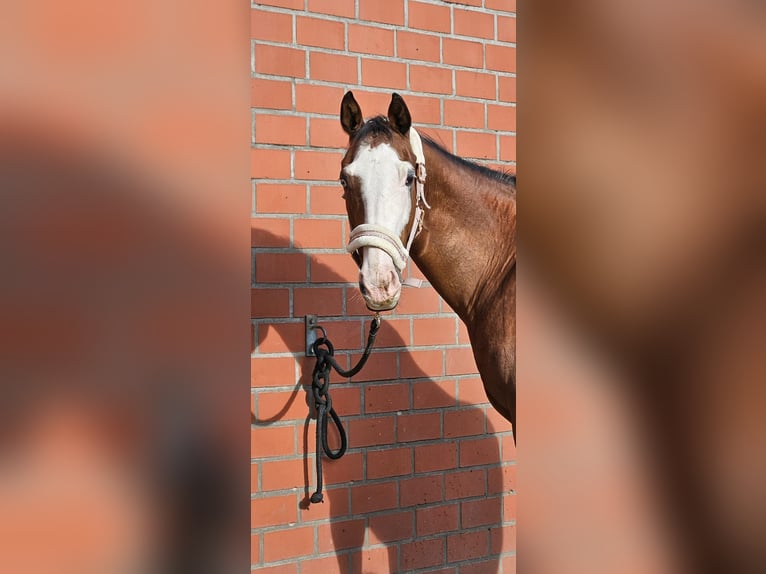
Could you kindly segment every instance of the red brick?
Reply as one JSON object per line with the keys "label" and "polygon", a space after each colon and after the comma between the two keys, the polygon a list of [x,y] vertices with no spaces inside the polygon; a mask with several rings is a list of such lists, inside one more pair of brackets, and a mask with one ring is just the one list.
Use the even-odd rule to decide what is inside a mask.
{"label": "red brick", "polygon": [[439,377],[444,374],[443,359],[443,352],[440,350],[414,350],[400,355],[400,377],[404,379],[412,378],[435,377]]}
{"label": "red brick", "polygon": [[414,319],[413,323],[414,345],[450,345],[456,343],[456,329],[455,318],[432,318]]}
{"label": "red brick", "polygon": [[477,38],[494,39],[494,16],[482,11],[474,11],[455,8],[453,13],[454,21],[454,34]]}
{"label": "red brick", "polygon": [[353,566],[353,571],[362,572],[394,572],[398,562],[398,549],[395,545],[387,547],[363,548],[361,551],[352,553],[351,557]]}
{"label": "red brick", "polygon": [[423,66],[414,64],[410,64],[410,85],[412,90],[420,92],[444,94],[452,94],[452,71],[442,67]]}
{"label": "red brick", "polygon": [[[363,480],[363,457],[362,453],[348,453],[341,458],[336,460],[331,460],[325,459],[323,463],[323,471],[326,484],[338,484]],[[335,392],[333,392],[333,398],[335,398]]]}
{"label": "red brick", "polygon": [[433,538],[435,539],[417,540],[401,545],[401,564],[404,571],[409,572],[421,568],[425,568],[438,565],[443,563],[444,547],[444,538]]}
{"label": "red brick", "polygon": [[456,444],[449,442],[440,444],[419,446],[415,453],[415,470],[417,473],[434,471],[452,469],[457,467],[457,451]]}
{"label": "red brick", "polygon": [[446,381],[431,381],[413,384],[413,408],[418,409],[440,408],[454,406],[456,405],[456,384],[454,380]]}
{"label": "red brick", "polygon": [[338,179],[342,154],[333,152],[305,151],[295,151],[295,179],[332,181]]}
{"label": "red brick", "polygon": [[477,378],[468,378],[460,380],[458,394],[461,405],[479,405],[489,403],[484,390],[483,384],[480,378],[476,377]]}
{"label": "red brick", "polygon": [[[350,508],[349,503],[350,489],[345,486],[338,487],[325,484],[324,497],[325,503],[321,504],[307,504],[310,494],[313,493],[315,486],[310,487],[310,493],[303,493],[299,508],[299,515],[301,523],[306,524],[313,522],[318,523],[320,522],[325,523],[331,519],[339,519],[350,515]],[[313,470],[313,458],[306,461],[309,466],[309,473],[312,484],[315,479]]]}
{"label": "red brick", "polygon": [[292,110],[292,89],[291,82],[287,81],[271,80],[256,78],[251,78],[251,106],[258,108]]}
{"label": "red brick", "polygon": [[290,176],[290,154],[289,150],[277,149],[251,149],[251,177],[255,178],[272,179],[288,179]]}
{"label": "red brick", "polygon": [[264,498],[257,498],[251,501],[251,528],[256,528],[268,526],[274,526],[291,523],[297,521],[297,510],[298,506],[295,493],[290,495],[268,497]]}
{"label": "red brick", "polygon": [[262,421],[271,421],[304,420],[309,412],[309,408],[306,403],[306,393],[302,390],[297,391],[291,391],[264,393],[259,393],[258,402],[257,420]]}
{"label": "red brick", "polygon": [[295,359],[291,357],[260,357],[251,359],[251,387],[255,388],[270,387],[293,387],[295,384]]}
{"label": "red brick", "polygon": [[296,110],[300,112],[306,112],[331,114],[339,116],[340,104],[344,93],[344,89],[334,87],[309,84],[296,84],[295,88],[296,102]]}
{"label": "red brick", "polygon": [[508,76],[498,76],[499,94],[499,100],[507,102],[516,102],[517,97],[516,92],[516,78]]}
{"label": "red brick", "polygon": [[251,551],[251,565],[259,564],[260,560],[260,535],[251,535],[251,545],[250,543]]}
{"label": "red brick", "polygon": [[254,39],[263,40],[288,44],[292,42],[292,15],[253,9],[251,10],[250,33],[250,37]]}
{"label": "red brick", "polygon": [[492,130],[515,132],[516,130],[516,108],[512,106],[493,105],[491,104],[487,106],[488,118],[488,123],[487,127]]}
{"label": "red brick", "polygon": [[413,511],[396,512],[391,514],[377,515],[370,516],[368,532],[369,540],[368,545],[385,544],[413,537]]}
{"label": "red brick", "polygon": [[[321,80],[349,84],[354,84],[358,83],[357,65],[357,57],[335,54],[330,54],[312,51],[309,56],[310,76],[311,80]],[[339,111],[340,102],[337,105]]]}
{"label": "red brick", "polygon": [[[441,129],[429,127],[427,130],[423,130],[425,134],[432,138],[437,143],[438,143],[448,151],[453,152],[453,137],[454,129]],[[444,308],[448,310],[448,307]]]}
{"label": "red brick", "polygon": [[509,556],[501,556],[502,572],[508,574],[517,574],[516,559],[516,555]]}
{"label": "red brick", "polygon": [[306,145],[306,119],[302,117],[279,115],[271,115],[263,113],[257,113],[255,116],[255,142],[261,144],[294,145]]}
{"label": "red brick", "polygon": [[290,246],[290,222],[288,219],[266,218],[251,218],[251,247],[284,247],[286,248]]}
{"label": "red brick", "polygon": [[423,60],[433,62],[439,62],[441,58],[440,40],[439,36],[398,30],[396,35],[397,49],[397,55],[399,58],[415,60]]}
{"label": "red brick", "polygon": [[305,343],[304,323],[296,323],[260,324],[258,327],[258,353],[264,354],[275,353],[294,353],[303,351]]}
{"label": "red brick", "polygon": [[265,566],[257,569],[259,574],[297,574],[297,564],[293,563],[286,563],[282,564],[273,566]]}
{"label": "red brick", "polygon": [[307,281],[306,264],[306,256],[301,253],[257,253],[255,257],[255,274],[256,282],[261,283],[301,283]]}
{"label": "red brick", "polygon": [[406,65],[402,63],[384,60],[374,60],[363,57],[361,70],[362,78],[362,83],[367,86],[385,87],[391,89],[406,89]]}
{"label": "red brick", "polygon": [[516,143],[516,136],[500,136],[500,159],[506,161],[516,161],[517,156]]}
{"label": "red brick", "polygon": [[251,317],[257,318],[266,317],[286,317],[289,313],[289,291],[285,289],[266,288],[268,289],[251,289]]}
{"label": "red brick", "polygon": [[428,96],[427,97],[408,95],[406,101],[414,123],[421,124],[441,124],[441,113],[438,99]]}
{"label": "red brick", "polygon": [[400,505],[403,507],[434,503],[439,502],[443,500],[443,480],[441,475],[437,474],[428,476],[417,476],[413,478],[405,479],[400,479]]}
{"label": "red brick", "polygon": [[422,508],[417,509],[416,516],[417,536],[421,537],[458,530],[458,505],[453,503],[449,504]]}
{"label": "red brick", "polygon": [[447,561],[452,562],[477,558],[487,554],[489,545],[488,534],[486,530],[479,530],[481,531],[456,534],[447,537]]}
{"label": "red brick", "polygon": [[[364,390],[365,400],[365,413],[375,413],[390,412],[409,409],[409,386],[405,384],[397,383],[395,384],[385,384],[367,385]],[[385,356],[392,356],[386,352]]]}
{"label": "red brick", "polygon": [[350,420],[348,426],[349,447],[352,448],[390,444],[394,442],[394,416],[385,416],[383,417],[366,417],[362,419]]}
{"label": "red brick", "polygon": [[[349,350],[356,350],[362,348],[362,335],[360,322],[355,319],[345,321],[332,321],[320,322],[326,329],[328,336],[331,340],[336,351]],[[313,363],[312,361],[309,368],[313,369]],[[339,377],[333,373],[333,377]],[[312,287],[312,291],[317,290]]]}
{"label": "red brick", "polygon": [[498,411],[493,408],[486,410],[488,432],[499,433],[512,432],[512,424],[502,416]]}
{"label": "red brick", "polygon": [[504,521],[508,521],[515,520],[517,516],[517,497],[514,493],[514,495],[507,495],[503,497],[503,513]]}
{"label": "red brick", "polygon": [[397,507],[397,482],[387,482],[368,484],[364,484],[352,487],[351,492],[351,506],[353,514],[363,514],[383,510],[392,509]]}
{"label": "red brick", "polygon": [[419,289],[408,289],[403,292],[396,310],[396,315],[416,314],[435,313],[439,313],[439,297],[435,290],[431,287],[424,287]]}
{"label": "red brick", "polygon": [[444,122],[446,124],[458,127],[477,128],[485,128],[485,117],[484,104],[450,99],[444,101]]}
{"label": "red brick", "polygon": [[460,442],[460,467],[479,465],[494,464],[500,462],[500,447],[496,437],[489,437],[489,438],[462,440]]}
{"label": "red brick", "polygon": [[466,96],[494,100],[496,96],[496,84],[495,75],[469,71],[461,71],[459,70],[455,72],[456,91],[458,96]]}
{"label": "red brick", "polygon": [[359,6],[359,19],[363,21],[371,21],[397,25],[404,25],[404,0],[387,0],[385,3],[378,0],[358,0]]}
{"label": "red brick", "polygon": [[342,187],[338,184],[326,186],[324,185],[312,185],[310,195],[310,213],[315,214],[346,215],[345,202],[342,197]]}
{"label": "red brick", "polygon": [[452,410],[444,413],[444,434],[445,438],[459,437],[482,434],[485,432],[485,427],[486,415],[482,409],[474,408],[468,409]]}
{"label": "red brick", "polygon": [[456,4],[466,5],[470,6],[481,7],[482,5],[482,0],[443,0],[446,2]]}
{"label": "red brick", "polygon": [[449,7],[417,2],[410,0],[408,6],[408,24],[410,28],[413,28],[446,33],[450,33],[451,29],[450,14]]}
{"label": "red brick", "polygon": [[495,133],[457,131],[457,154],[463,157],[486,159],[497,159],[497,139]]}
{"label": "red brick", "polygon": [[412,457],[412,448],[396,448],[385,450],[372,450],[367,452],[367,479],[373,479],[399,476],[411,474],[413,470]]}
{"label": "red brick", "polygon": [[467,374],[478,373],[471,348],[455,348],[446,350],[446,375]]}
{"label": "red brick", "polygon": [[516,550],[516,525],[505,525],[492,528],[490,532],[491,542],[491,553],[497,553],[512,552]]}
{"label": "red brick", "polygon": [[255,49],[255,69],[257,73],[298,78],[304,78],[306,75],[305,62],[305,50],[299,49],[261,44],[256,44]]}
{"label": "red brick", "polygon": [[356,519],[350,520],[340,521],[329,524],[320,524],[317,529],[318,548],[320,553],[331,552],[336,552],[343,549],[361,547],[364,541],[365,525],[365,519]]}
{"label": "red brick", "polygon": [[262,487],[264,491],[275,490],[285,490],[290,488],[302,486],[304,465],[303,459],[291,459],[293,460],[265,461],[262,464]]}
{"label": "red brick", "polygon": [[285,213],[289,214],[304,213],[306,209],[306,185],[257,183],[256,186],[256,213]]}
{"label": "red brick", "polygon": [[488,494],[507,494],[514,490],[516,486],[516,464],[505,464],[501,466],[488,469]]}
{"label": "red brick", "polygon": [[345,30],[343,22],[339,22],[316,18],[298,16],[296,24],[297,36],[297,44],[341,50],[345,49]]}
{"label": "red brick", "polygon": [[343,299],[343,288],[332,288],[312,287],[310,288],[296,288],[293,293],[294,301],[294,314],[296,317],[311,314],[324,317],[342,315]]}
{"label": "red brick", "polygon": [[461,502],[461,529],[467,529],[479,526],[498,525],[502,519],[502,498],[497,497],[467,501]]}
{"label": "red brick", "polygon": [[497,29],[498,35],[497,39],[500,41],[514,43],[517,41],[516,18],[505,16],[497,16]]}
{"label": "red brick", "polygon": [[417,414],[403,414],[398,416],[396,420],[397,428],[397,442],[404,442],[439,439],[442,435],[441,428],[441,413],[419,413]]}
{"label": "red brick", "polygon": [[505,46],[486,44],[486,69],[491,70],[509,72],[516,72],[516,48],[509,46]]}
{"label": "red brick", "polygon": [[337,412],[342,416],[358,415],[361,414],[361,395],[359,387],[340,387],[336,386],[333,390],[333,405]]}
{"label": "red brick", "polygon": [[[396,353],[392,352],[373,352],[365,365],[364,369],[354,377],[354,382],[373,381],[383,381],[397,379]],[[352,364],[356,364],[361,357],[361,353],[356,353],[351,355]],[[398,397],[393,399],[391,404],[400,405],[404,405],[404,400]],[[408,408],[409,403],[401,408]],[[375,406],[382,406],[379,402]]]}
{"label": "red brick", "polygon": [[460,569],[460,574],[496,574],[498,571],[498,557],[494,557],[484,560],[472,560],[466,563],[462,563]]}
{"label": "red brick", "polygon": [[511,13],[516,13],[516,0],[485,0],[485,8],[493,10],[501,11],[505,11]]}
{"label": "red brick", "polygon": [[463,40],[443,38],[443,62],[446,64],[476,68],[483,68],[483,47],[481,43]]}
{"label": "red brick", "polygon": [[364,54],[370,54],[386,56],[394,56],[394,34],[393,30],[355,24],[349,24],[348,31],[348,37],[349,51]]}
{"label": "red brick", "polygon": [[511,461],[516,460],[516,445],[512,433],[508,433],[507,435],[502,435],[502,443],[501,441],[503,456],[503,460],[507,461]]}
{"label": "red brick", "polygon": [[410,345],[410,319],[394,319],[386,317],[382,322],[375,343],[375,348],[379,349],[389,347],[394,347],[398,348]]}
{"label": "red brick", "polygon": [[[308,0],[308,12],[313,13],[319,13],[344,17],[351,18],[355,17],[355,0]],[[301,4],[300,9],[304,6]]]}
{"label": "red brick", "polygon": [[345,253],[336,254],[322,253],[310,254],[311,274],[311,283],[344,282],[351,282],[356,283],[358,276],[358,270],[351,256]]}
{"label": "red brick", "polygon": [[344,148],[348,142],[348,137],[342,130],[340,123],[337,119],[310,118],[310,146],[316,147]]}
{"label": "red brick", "polygon": [[269,562],[273,562],[301,556],[309,555],[314,553],[314,526],[307,527],[293,527],[288,530],[273,531],[264,533],[264,561]]}
{"label": "red brick", "polygon": [[[337,556],[331,556],[323,558],[305,558],[300,561],[301,570],[301,574],[326,574],[333,572],[340,574],[350,574],[352,571],[350,564],[350,554],[340,554]],[[257,574],[262,574],[259,570]]]}
{"label": "red brick", "polygon": [[293,9],[303,9],[303,0],[258,0],[258,4],[262,5],[266,5],[279,7]]}
{"label": "red brick", "polygon": [[294,226],[294,243],[295,247],[310,248],[343,248],[343,224],[340,220],[295,219],[293,224]]}
{"label": "red brick", "polygon": [[450,500],[482,496],[486,495],[486,487],[487,475],[485,469],[472,469],[462,471],[452,472],[445,475],[445,499]]}

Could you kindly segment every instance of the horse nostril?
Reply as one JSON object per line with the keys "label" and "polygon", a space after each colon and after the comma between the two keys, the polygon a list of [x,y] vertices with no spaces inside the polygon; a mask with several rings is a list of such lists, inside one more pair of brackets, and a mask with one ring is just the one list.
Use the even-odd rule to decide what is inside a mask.
{"label": "horse nostril", "polygon": [[368,294],[368,290],[365,286],[362,281],[359,281],[359,289],[361,293],[363,296],[367,296]]}

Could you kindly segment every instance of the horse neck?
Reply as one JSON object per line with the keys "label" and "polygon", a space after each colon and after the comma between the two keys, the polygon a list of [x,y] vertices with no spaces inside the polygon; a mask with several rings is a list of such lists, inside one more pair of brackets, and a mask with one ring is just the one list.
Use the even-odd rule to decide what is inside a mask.
{"label": "horse neck", "polygon": [[488,301],[492,299],[494,286],[510,272],[511,259],[515,264],[515,240],[516,212],[515,197],[508,193],[505,184],[451,160],[424,140],[424,150],[427,172],[425,195],[432,209],[426,209],[422,230],[413,243],[412,258],[435,289],[466,324],[470,325],[474,318],[482,314]]}

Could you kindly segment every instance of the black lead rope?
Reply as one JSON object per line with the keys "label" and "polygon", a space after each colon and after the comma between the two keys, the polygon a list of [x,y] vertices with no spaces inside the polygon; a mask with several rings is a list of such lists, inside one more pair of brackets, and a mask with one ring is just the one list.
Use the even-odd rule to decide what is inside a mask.
{"label": "black lead rope", "polygon": [[[381,323],[380,317],[376,314],[371,323],[367,343],[362,356],[357,364],[351,369],[347,371],[341,368],[334,358],[334,348],[327,336],[319,338],[313,343],[312,348],[317,358],[312,377],[312,389],[317,416],[316,429],[316,459],[317,491],[310,496],[310,503],[323,502],[322,451],[326,454],[329,459],[336,460],[342,457],[347,449],[347,437],[341,421],[333,407],[329,389],[331,368],[340,375],[347,378],[354,376],[363,368],[367,361]],[[337,451],[333,451],[329,446],[327,436],[328,412],[339,432],[341,444]]]}

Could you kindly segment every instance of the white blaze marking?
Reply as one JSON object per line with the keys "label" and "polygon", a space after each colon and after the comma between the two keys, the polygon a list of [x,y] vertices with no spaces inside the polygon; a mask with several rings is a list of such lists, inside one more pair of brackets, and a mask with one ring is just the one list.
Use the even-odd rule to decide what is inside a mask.
{"label": "white blaze marking", "polygon": [[410,189],[405,185],[408,172],[413,169],[410,163],[401,160],[389,144],[382,144],[372,148],[367,144],[360,148],[353,162],[346,166],[345,171],[350,175],[359,178],[361,185],[360,191],[365,211],[365,223],[381,225],[399,237],[410,219],[411,203]]}

